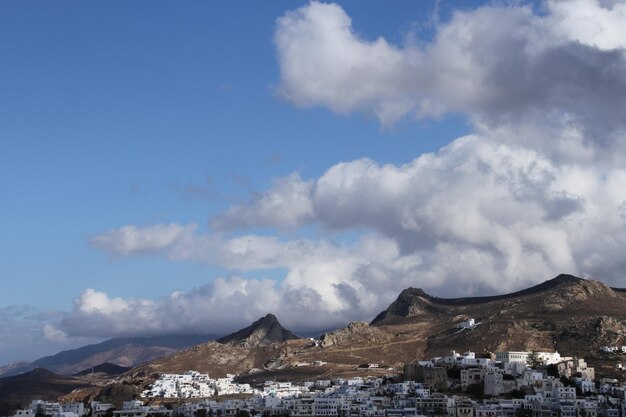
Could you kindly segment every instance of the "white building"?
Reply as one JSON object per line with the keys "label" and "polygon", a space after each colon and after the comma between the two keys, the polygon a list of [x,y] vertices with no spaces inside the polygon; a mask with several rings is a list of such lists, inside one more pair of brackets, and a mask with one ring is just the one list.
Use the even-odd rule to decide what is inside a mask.
{"label": "white building", "polygon": [[556,364],[564,360],[570,359],[572,358],[567,358],[561,357],[561,356],[558,351],[554,351],[556,352],[536,352],[537,357],[543,364],[547,365]]}
{"label": "white building", "polygon": [[65,412],[71,412],[77,414],[78,416],[82,416],[86,414],[86,410],[84,404],[80,402],[76,403],[67,403],[61,404],[62,411]]}
{"label": "white building", "polygon": [[496,361],[504,363],[509,363],[513,362],[527,364],[529,352],[519,351],[505,351],[503,352],[496,352]]}
{"label": "white building", "polygon": [[471,328],[475,327],[476,323],[474,318],[470,318],[468,319],[463,321],[458,324],[457,327],[459,329],[464,329]]}

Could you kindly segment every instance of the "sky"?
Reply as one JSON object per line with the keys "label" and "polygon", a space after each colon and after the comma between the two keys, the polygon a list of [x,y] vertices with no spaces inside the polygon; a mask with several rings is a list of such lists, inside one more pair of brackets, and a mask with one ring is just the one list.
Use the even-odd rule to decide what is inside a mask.
{"label": "sky", "polygon": [[25,360],[109,338],[162,334],[226,334],[272,311],[292,331],[307,332],[340,326],[354,320],[369,321],[410,285],[444,297],[496,294],[522,289],[566,272],[624,288],[626,229],[625,119],[626,97],[626,3],[614,0],[560,0],[500,2],[425,0],[318,2],[294,1],[252,2],[71,2],[1,2],[0,7],[0,231],[0,363]]}

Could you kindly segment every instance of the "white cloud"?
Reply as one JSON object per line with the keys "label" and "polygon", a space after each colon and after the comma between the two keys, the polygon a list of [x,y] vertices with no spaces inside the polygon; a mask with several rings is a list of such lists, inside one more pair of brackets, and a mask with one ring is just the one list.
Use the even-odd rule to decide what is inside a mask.
{"label": "white cloud", "polygon": [[394,122],[400,113],[406,112],[412,105],[409,97],[403,104],[401,84],[388,82],[392,80],[402,80],[407,78],[410,67],[403,51],[388,44],[384,39],[380,38],[373,42],[368,42],[357,37],[351,30],[351,20],[339,5],[331,4],[322,4],[314,2],[305,7],[289,13],[279,19],[275,39],[278,49],[282,83],[279,93],[299,105],[308,106],[321,104],[327,105],[337,112],[345,113],[364,108],[370,108],[385,122]]}
{"label": "white cloud", "polygon": [[75,301],[75,305],[79,311],[89,313],[97,313],[106,315],[110,315],[128,309],[128,303],[119,297],[111,299],[105,293],[97,291],[93,289],[86,289]]}
{"label": "white cloud", "polygon": [[626,4],[622,1],[576,0],[551,0],[547,3],[551,14],[549,21],[552,25],[553,30],[565,38],[576,40],[586,45],[599,48],[605,50],[626,48],[626,32],[624,28],[626,24]]}
{"label": "white cloud", "polygon": [[364,112],[373,114],[385,125],[391,124],[408,115],[423,117],[437,116],[447,111],[463,112],[479,122],[495,125],[526,122],[577,126],[585,130],[588,140],[607,142],[611,139],[608,131],[625,127],[621,111],[626,105],[626,62],[624,56],[624,4],[616,4],[607,9],[592,0],[549,1],[546,17],[535,14],[530,6],[486,6],[470,11],[454,13],[450,21],[438,24],[433,42],[408,41],[405,45],[394,46],[380,38],[371,41],[358,36],[352,28],[350,18],[339,5],[313,2],[278,19],[275,40],[281,74],[279,92],[281,96],[302,107],[323,106],[339,113]]}
{"label": "white cloud", "polygon": [[43,327],[43,334],[45,339],[49,341],[61,342],[67,340],[67,335],[52,324],[46,323]]}
{"label": "white cloud", "polygon": [[312,206],[308,197],[311,184],[301,179],[300,175],[295,173],[287,177],[276,179],[270,189],[262,192],[254,198],[252,204],[233,206],[228,209],[226,213],[212,223],[213,227],[229,229],[262,225],[281,228],[295,226],[312,217]]}
{"label": "white cloud", "polygon": [[[187,292],[176,291],[169,296],[156,301],[144,299],[133,299],[123,300],[124,308],[118,308],[117,303],[119,298],[112,299],[105,294],[98,292],[103,299],[110,301],[108,306],[96,310],[84,308],[84,297],[94,290],[88,290],[76,300],[74,310],[65,316],[60,323],[60,329],[72,336],[83,335],[94,335],[104,337],[128,335],[175,334],[192,334],[203,333],[211,335],[232,330],[231,326],[245,323],[266,313],[265,303],[274,303],[272,296],[274,282],[270,280],[246,280],[236,277],[225,279],[217,279],[210,284]],[[252,300],[252,294],[265,294],[264,298]]]}
{"label": "white cloud", "polygon": [[[496,293],[508,290],[564,272],[586,274],[619,283],[621,272],[619,259],[605,255],[617,251],[626,243],[622,237],[625,226],[626,188],[625,169],[601,168],[577,164],[558,164],[536,151],[500,143],[497,138],[473,135],[456,140],[436,154],[424,154],[405,166],[381,165],[366,159],[335,165],[313,183],[310,196],[315,222],[328,230],[369,230],[393,240],[403,255],[415,255],[421,260],[415,276],[423,277],[413,284],[437,289],[448,294],[470,292],[473,285]],[[307,218],[301,225],[312,222]]]}
{"label": "white cloud", "polygon": [[189,235],[197,228],[195,224],[188,225],[183,227],[176,224],[159,224],[150,227],[140,228],[131,225],[116,229],[106,234],[101,234],[92,238],[89,242],[94,246],[107,251],[118,256],[125,256],[142,253],[154,253],[168,247]]}
{"label": "white cloud", "polygon": [[[285,324],[297,330],[319,329],[357,319],[372,317],[413,278],[413,270],[419,263],[417,256],[401,254],[396,243],[388,239],[374,236],[363,237],[356,245],[338,245],[329,241],[295,240],[283,240],[252,235],[226,238],[216,235],[190,234],[154,251],[175,260],[202,262],[242,271],[282,268],[288,270],[282,280],[272,279],[261,280],[236,277],[217,279],[203,287],[188,292],[176,291],[169,296],[151,303],[147,300],[111,298],[106,294],[89,289],[76,299],[74,310],[64,318],[61,329],[71,335],[104,335],[149,334],[161,332],[190,333],[215,333],[232,331],[269,312],[277,314]],[[139,235],[137,242],[146,242],[146,247],[135,246],[130,253],[149,255],[150,242]],[[108,249],[115,251],[118,246],[111,240]],[[136,228],[134,233],[141,235],[142,228]],[[114,229],[107,236],[119,235]],[[147,231],[150,236],[153,232],[149,227]]]}

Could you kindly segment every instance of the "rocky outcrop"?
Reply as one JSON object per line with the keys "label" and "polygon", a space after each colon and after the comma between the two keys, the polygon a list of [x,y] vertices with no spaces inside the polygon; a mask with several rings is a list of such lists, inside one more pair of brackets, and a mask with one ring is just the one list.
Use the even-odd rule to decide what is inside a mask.
{"label": "rocky outcrop", "polygon": [[554,289],[542,301],[542,310],[547,313],[553,313],[561,311],[569,307],[588,302],[594,299],[598,299],[609,300],[614,299],[618,296],[612,288],[600,282],[591,280],[582,280],[570,285],[564,285]]}
{"label": "rocky outcrop", "polygon": [[344,328],[336,330],[332,332],[324,334],[320,339],[320,346],[324,348],[337,345],[345,345],[362,346],[364,342],[368,344],[375,343],[382,343],[388,341],[391,337],[388,333],[362,322],[353,322]]}
{"label": "rocky outcrop", "polygon": [[290,331],[284,328],[273,314],[267,314],[266,316],[259,319],[249,326],[236,332],[222,338],[218,340],[218,343],[236,345],[247,348],[254,347],[260,347],[289,340],[299,339],[298,337]]}

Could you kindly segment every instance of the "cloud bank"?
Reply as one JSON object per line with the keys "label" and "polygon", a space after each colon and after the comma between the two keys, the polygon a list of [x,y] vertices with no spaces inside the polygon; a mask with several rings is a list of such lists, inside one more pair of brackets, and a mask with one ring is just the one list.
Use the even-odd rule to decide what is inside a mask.
{"label": "cloud bank", "polygon": [[622,3],[605,6],[597,1],[547,1],[547,16],[536,15],[530,6],[514,7],[485,6],[469,12],[455,12],[449,22],[439,25],[433,42],[424,43],[408,38],[406,45],[394,46],[381,38],[371,41],[359,37],[352,28],[350,18],[339,5],[314,2],[278,19],[275,40],[281,72],[280,95],[301,107],[322,106],[339,113],[361,111],[373,114],[384,124],[391,124],[408,115],[419,117],[439,116],[448,111],[462,112],[477,120],[494,124],[528,121],[577,123],[590,133],[599,136],[598,123],[603,130],[622,127],[622,109],[626,103],[626,80],[623,75],[626,68],[623,49],[626,43],[622,28],[626,25],[625,7]]}
{"label": "cloud bank", "polygon": [[[403,165],[383,165],[369,159],[337,163],[318,178],[303,178],[297,173],[275,180],[272,186],[210,220],[211,231],[201,234],[195,225],[168,224],[140,227],[129,225],[92,237],[91,245],[114,256],[160,256],[176,261],[200,262],[233,270],[233,275],[185,292],[177,292],[159,300],[119,299],[89,288],[75,300],[75,306],[54,329],[73,336],[92,335],[104,336],[164,332],[211,333],[232,331],[271,311],[295,331],[342,325],[348,320],[373,318],[406,286],[421,287],[440,296],[502,293],[538,283],[563,272],[593,277],[620,287],[626,268],[626,175],[624,149],[626,94],[626,34],[626,5],[621,2],[564,0],[545,2],[541,15],[528,6],[487,6],[454,14],[449,21],[438,24],[432,43],[409,38],[404,45],[392,45],[384,39],[367,40],[353,31],[350,18],[339,5],[313,2],[276,20],[275,42],[280,70],[279,95],[300,107],[324,107],[340,114],[358,112],[373,115],[385,126],[404,118],[438,117],[448,112],[463,112],[471,122],[474,131],[432,154],[424,154]],[[303,229],[321,231],[320,235],[294,239],[294,233]],[[267,273],[267,279],[246,279],[246,272]],[[276,231],[270,236],[253,233],[260,227]],[[272,276],[277,268],[287,271],[282,277]],[[341,238],[347,232],[358,236],[352,239]]]}

